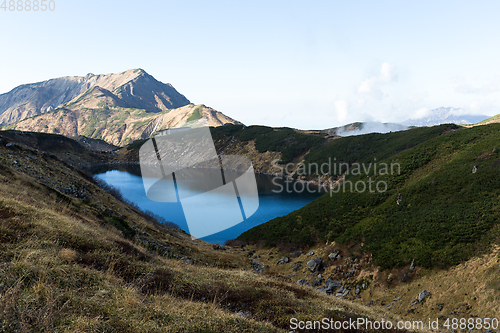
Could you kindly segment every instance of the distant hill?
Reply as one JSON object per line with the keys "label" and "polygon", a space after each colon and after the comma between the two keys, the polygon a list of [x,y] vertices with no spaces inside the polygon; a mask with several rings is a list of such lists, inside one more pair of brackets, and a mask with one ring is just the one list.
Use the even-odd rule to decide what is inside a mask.
{"label": "distant hill", "polygon": [[500,114],[498,114],[494,116],[481,121],[477,123],[477,125],[481,125],[493,123],[499,123],[500,121]]}
{"label": "distant hill", "polygon": [[408,129],[408,126],[394,123],[367,122],[356,122],[339,127],[331,128],[322,131],[330,135],[345,136],[359,135],[373,133],[386,133],[404,130]]}
{"label": "distant hill", "polygon": [[482,115],[458,115],[461,109],[457,108],[447,107],[442,107],[432,110],[430,115],[426,117],[414,119],[409,119],[402,123],[408,126],[433,126],[437,125],[450,123],[459,124],[474,124],[479,122],[489,117],[488,116]]}
{"label": "distant hill", "polygon": [[10,92],[0,96],[0,124],[7,129],[62,134],[69,137],[83,136],[104,141],[113,145],[124,145],[138,139],[146,138],[161,130],[182,125],[189,121],[205,118],[207,125],[216,127],[226,124],[241,124],[237,121],[205,105],[194,105],[169,84],[161,83],[141,69],[133,69],[118,74],[100,75],[90,74],[84,77],[65,77],[17,87]]}

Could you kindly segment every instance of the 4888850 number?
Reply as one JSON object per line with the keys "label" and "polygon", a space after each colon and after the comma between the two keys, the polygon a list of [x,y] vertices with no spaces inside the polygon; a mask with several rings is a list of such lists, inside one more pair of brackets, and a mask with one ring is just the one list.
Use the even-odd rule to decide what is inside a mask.
{"label": "4888850 number", "polygon": [[3,0],[3,1],[0,7],[0,10],[7,11],[36,11],[34,12],[41,11],[54,11],[56,6],[55,0]]}
{"label": "4888850 number", "polygon": [[450,319],[448,318],[443,325],[443,328],[456,330],[459,329],[466,330],[464,329],[475,330],[479,330],[484,329],[488,330],[491,329],[495,330],[499,328],[500,324],[498,318],[459,318],[461,319],[456,318]]}

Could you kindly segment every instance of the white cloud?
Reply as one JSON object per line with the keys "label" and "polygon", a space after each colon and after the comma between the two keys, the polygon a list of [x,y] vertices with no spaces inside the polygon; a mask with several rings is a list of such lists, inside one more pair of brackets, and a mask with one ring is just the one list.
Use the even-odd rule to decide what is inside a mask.
{"label": "white cloud", "polygon": [[471,83],[463,77],[456,78],[458,84],[455,86],[455,90],[457,93],[467,95],[465,94],[487,95],[500,92],[500,76],[495,76],[495,77],[484,80],[480,82]]}
{"label": "white cloud", "polygon": [[430,110],[427,108],[421,108],[414,112],[414,113],[411,118],[412,119],[417,119],[429,116],[430,114]]}
{"label": "white cloud", "polygon": [[383,63],[381,67],[381,69],[379,79],[382,82],[389,82],[395,80],[396,76],[394,74],[394,66],[387,63]]}
{"label": "white cloud", "polygon": [[381,65],[380,73],[378,76],[374,76],[365,80],[359,85],[357,90],[359,94],[371,93],[376,95],[380,98],[384,95],[380,89],[380,85],[387,83],[392,82],[397,80],[397,76],[395,73],[395,67],[386,62]]}
{"label": "white cloud", "polygon": [[334,103],[335,105],[336,113],[338,121],[340,122],[344,122],[348,117],[348,102],[345,100],[338,100]]}

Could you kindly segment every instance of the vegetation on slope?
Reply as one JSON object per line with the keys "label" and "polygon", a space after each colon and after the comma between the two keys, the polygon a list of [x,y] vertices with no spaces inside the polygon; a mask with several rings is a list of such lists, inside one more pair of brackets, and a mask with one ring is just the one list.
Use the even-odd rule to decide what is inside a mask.
{"label": "vegetation on slope", "polygon": [[[350,167],[355,162],[366,163],[374,162],[374,159],[381,161],[400,152],[406,150],[446,132],[458,129],[459,126],[452,124],[430,127],[422,127],[404,131],[399,131],[387,134],[374,133],[370,134],[338,138],[323,145],[313,148],[305,157],[305,165],[307,169],[316,170],[312,165],[310,168],[309,164],[315,164],[319,166],[324,163],[329,163],[333,164],[348,163]],[[335,170],[332,167],[332,174],[338,176],[342,174],[340,167]]]}
{"label": "vegetation on slope", "polygon": [[[266,240],[269,244],[284,243],[314,244],[320,241],[336,241],[342,244],[363,243],[362,250],[373,253],[374,262],[385,268],[407,265],[414,259],[420,266],[431,267],[436,265],[445,266],[456,264],[485,248],[490,242],[498,242],[500,213],[500,160],[498,154],[500,125],[494,124],[454,131],[438,136],[390,157],[386,156],[386,147],[380,144],[380,138],[385,138],[392,148],[391,138],[398,137],[397,141],[404,140],[398,133],[379,135],[379,140],[374,140],[375,135],[371,135],[375,147],[379,145],[381,155],[387,158],[380,162],[400,164],[401,172],[390,175],[369,175],[375,182],[386,181],[388,190],[382,193],[351,192],[348,182],[367,181],[367,175],[348,175],[345,190],[341,186],[338,193],[326,194],[303,208],[284,217],[280,217],[245,232],[238,238],[242,240]],[[367,153],[378,157],[375,148],[366,149]],[[363,161],[363,154],[355,158]],[[427,129],[433,131],[442,127]]]}
{"label": "vegetation on slope", "polygon": [[482,125],[490,123],[495,123],[500,121],[500,114],[499,114],[479,122],[475,125]]}
{"label": "vegetation on slope", "polygon": [[196,106],[191,104],[175,109],[170,109],[155,113],[142,109],[123,107],[116,103],[105,94],[95,95],[103,89],[96,88],[81,97],[85,100],[91,100],[85,105],[77,102],[58,109],[5,126],[4,129],[9,129],[60,134],[70,137],[84,136],[88,138],[103,140],[110,144],[121,146],[128,144],[132,141],[149,137],[159,131],[182,125],[188,121],[206,117],[209,126],[220,126],[226,123],[238,123],[238,122],[211,108],[201,105]]}
{"label": "vegetation on slope", "polygon": [[326,140],[323,136],[304,134],[290,128],[274,128],[263,126],[251,126],[245,127],[237,125],[229,125],[212,129],[212,135],[215,141],[223,135],[232,135],[241,142],[245,142],[253,140],[255,143],[255,147],[260,154],[269,151],[281,153],[281,163],[287,163],[292,161],[296,157],[307,152],[309,149],[322,143]]}
{"label": "vegetation on slope", "polygon": [[[247,257],[248,251],[237,247],[218,252],[209,244],[199,241],[192,241],[189,235],[157,223],[131,206],[111,196],[80,171],[44,150],[28,146],[34,134],[0,133],[0,332],[96,331],[117,332],[279,332],[288,331],[290,317],[302,320],[319,320],[324,317],[345,321],[354,312],[362,316],[380,320],[382,315],[366,307],[331,298],[277,276],[255,274]],[[49,142],[48,146],[69,140],[59,136],[42,134]],[[74,184],[78,190],[63,192]],[[91,155],[83,152],[76,157]]]}

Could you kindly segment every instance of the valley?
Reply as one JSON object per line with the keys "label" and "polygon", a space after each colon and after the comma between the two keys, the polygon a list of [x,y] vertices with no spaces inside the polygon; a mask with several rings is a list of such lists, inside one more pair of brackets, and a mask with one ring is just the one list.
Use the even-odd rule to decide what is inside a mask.
{"label": "valley", "polygon": [[[131,70],[117,74],[62,78],[19,87],[0,97],[3,127],[0,131],[0,266],[1,328],[6,331],[48,330],[53,325],[71,331],[273,332],[290,331],[291,320],[349,319],[363,317],[374,320],[447,321],[463,318],[496,318],[500,312],[500,196],[498,142],[500,130],[497,116],[473,125],[444,124],[430,127],[403,128],[386,123],[384,133],[362,133],[376,124],[359,123],[323,130],[301,130],[287,127],[247,126],[203,104],[194,105],[170,85],[159,82],[142,70]],[[211,244],[192,238],[173,223],[125,198],[116,188],[94,178],[88,170],[93,167],[120,169],[139,168],[139,149],[150,137],[196,119],[209,127],[218,156],[235,155],[249,157],[257,174],[308,184],[326,184],[332,190],[299,209],[252,227],[224,244]],[[367,190],[370,181],[385,185],[382,190]],[[448,117],[448,109],[435,113]]]}

